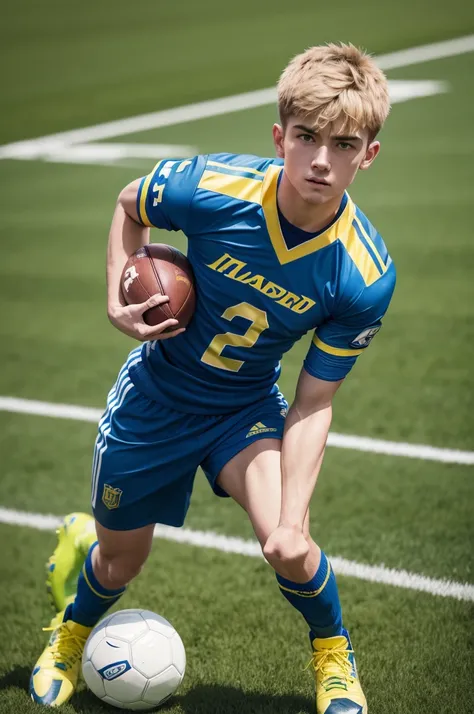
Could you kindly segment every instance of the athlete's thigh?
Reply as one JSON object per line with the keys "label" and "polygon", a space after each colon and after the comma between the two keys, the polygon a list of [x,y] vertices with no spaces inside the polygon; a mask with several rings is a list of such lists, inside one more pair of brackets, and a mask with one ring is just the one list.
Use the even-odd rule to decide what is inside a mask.
{"label": "athlete's thigh", "polygon": [[[216,494],[220,496],[229,495],[246,510],[259,541],[263,545],[271,532],[278,525],[281,505],[281,444],[288,404],[281,393],[275,393],[242,409],[226,418],[220,426],[222,432],[217,435],[212,449],[205,460],[201,465]],[[307,533],[308,527],[306,522],[305,527]]]}
{"label": "athlete's thigh", "polygon": [[228,494],[247,512],[258,540],[263,546],[272,531],[278,526],[281,502],[281,440],[268,438],[255,441],[235,455],[221,470],[217,479],[217,485]]}
{"label": "athlete's thigh", "polygon": [[[215,484],[229,495],[247,512],[259,542],[263,547],[271,532],[278,526],[281,506],[281,440],[273,439],[261,439],[253,443],[238,453],[222,468]],[[304,522],[303,533],[309,538],[309,508]]]}

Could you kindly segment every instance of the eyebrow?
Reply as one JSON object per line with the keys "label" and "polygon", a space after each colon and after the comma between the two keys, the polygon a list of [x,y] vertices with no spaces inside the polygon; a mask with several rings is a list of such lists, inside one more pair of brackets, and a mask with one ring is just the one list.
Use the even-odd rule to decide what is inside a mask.
{"label": "eyebrow", "polygon": [[332,135],[331,138],[336,139],[342,141],[358,141],[356,140],[362,141],[361,137],[357,136],[339,135]]}
{"label": "eyebrow", "polygon": [[[331,138],[341,141],[362,141],[361,137],[357,136],[343,135],[332,135]],[[295,129],[299,129],[309,134],[315,135],[318,133],[314,129],[299,124],[294,126]]]}

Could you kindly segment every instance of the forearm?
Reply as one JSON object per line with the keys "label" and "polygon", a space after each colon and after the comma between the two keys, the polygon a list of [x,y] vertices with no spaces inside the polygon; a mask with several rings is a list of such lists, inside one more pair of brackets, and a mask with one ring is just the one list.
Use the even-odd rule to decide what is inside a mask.
{"label": "forearm", "polygon": [[113,311],[114,307],[125,304],[120,287],[120,280],[123,268],[129,256],[142,246],[149,243],[149,229],[139,224],[128,215],[119,199],[114,213],[109,236],[107,252],[107,299],[109,316]]}
{"label": "forearm", "polygon": [[300,412],[294,403],[290,409],[286,420],[284,437],[282,444],[282,503],[280,519],[280,524],[302,527],[323,459],[324,451],[332,416],[332,407],[330,403],[320,409],[307,414]]}

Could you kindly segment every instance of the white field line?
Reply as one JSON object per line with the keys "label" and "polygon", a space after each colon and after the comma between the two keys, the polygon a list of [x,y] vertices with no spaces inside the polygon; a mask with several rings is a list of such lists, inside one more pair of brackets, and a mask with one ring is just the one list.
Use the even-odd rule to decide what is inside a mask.
{"label": "white field line", "polygon": [[[97,143],[94,138],[93,142],[65,143],[61,140],[47,137],[43,139],[23,141],[0,147],[0,159],[39,160],[56,163],[101,165],[112,166],[132,158],[164,158],[192,156],[199,152],[194,147],[178,145],[131,143]],[[389,83],[390,95],[392,104],[450,91],[447,82],[432,80],[394,80]],[[218,100],[218,110],[223,107],[222,100]],[[106,127],[99,127],[100,131],[107,131]],[[254,101],[260,102],[258,93]],[[165,116],[162,120],[169,121],[169,116]],[[266,94],[262,96],[266,105]],[[206,113],[210,107],[206,104]],[[276,102],[276,91],[274,98]]]}
{"label": "white field line", "polygon": [[[40,147],[45,151],[69,144],[94,141],[181,123],[274,103],[276,98],[276,89],[271,87],[213,100],[206,101],[100,124],[89,127],[57,133],[44,137],[14,143],[0,147],[0,158],[16,157],[14,152],[28,150],[28,145]],[[394,69],[474,51],[474,34],[451,40],[408,49],[379,56],[376,61],[382,69]]]}
{"label": "white field line", "polygon": [[[336,556],[329,556],[336,574],[371,582],[384,584],[464,601],[474,601],[474,585],[430,578],[403,570],[391,569],[384,566],[373,566],[352,561]],[[229,537],[210,531],[197,531],[185,528],[175,528],[167,526],[157,525],[153,537],[198,547],[214,549],[222,552],[242,555],[249,557],[263,558],[259,543],[250,541],[235,537]],[[63,522],[60,517],[20,511],[0,507],[0,522],[11,525],[20,526],[46,531],[53,531]]]}
{"label": "white field line", "polygon": [[[388,441],[354,435],[347,435],[331,432],[328,438],[328,445],[340,448],[433,461],[470,465],[474,465],[474,452],[468,451],[434,447],[427,445]],[[3,411],[97,423],[103,414],[103,410],[87,407],[65,404],[51,403],[26,399],[0,396],[0,411]]]}
{"label": "white field line", "polygon": [[398,51],[380,56],[376,59],[380,69],[387,70],[402,68],[430,61],[456,56],[474,51],[474,34],[462,37]]}
{"label": "white field line", "polygon": [[130,158],[153,158],[157,156],[163,158],[171,158],[185,156],[191,156],[196,154],[196,148],[189,145],[167,144],[121,143],[92,143],[70,144],[58,144],[45,149],[44,146],[34,141],[28,141],[0,148],[0,158],[14,158],[22,160],[31,160],[45,158],[50,161],[61,161],[66,160],[72,163],[81,163],[86,162],[97,163],[101,161],[112,162]]}
{"label": "white field line", "polygon": [[[0,147],[0,158],[35,159],[47,154],[55,155],[73,144],[86,146],[87,142],[113,138],[120,136],[216,116],[275,103],[277,99],[276,87],[244,93],[219,99],[206,101],[105,123],[86,128],[62,132],[37,139],[20,141]],[[392,104],[444,92],[448,90],[447,83],[435,80],[390,80],[389,85]],[[177,145],[174,156],[190,155],[187,146],[181,154]],[[105,147],[111,146],[110,153],[115,145],[106,143]],[[155,151],[154,156],[162,156]]]}

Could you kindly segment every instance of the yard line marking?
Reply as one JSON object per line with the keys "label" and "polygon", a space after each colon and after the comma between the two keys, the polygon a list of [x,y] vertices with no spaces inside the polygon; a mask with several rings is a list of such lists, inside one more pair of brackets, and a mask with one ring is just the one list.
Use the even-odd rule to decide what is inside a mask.
{"label": "yard line marking", "polygon": [[[199,151],[191,146],[160,144],[122,143],[89,143],[105,138],[117,136],[117,121],[104,125],[99,125],[95,134],[89,137],[89,142],[82,141],[77,144],[77,139],[84,130],[75,130],[66,142],[64,134],[33,140],[22,141],[0,147],[0,159],[41,160],[55,163],[84,164],[111,166],[118,164],[122,165],[131,158],[167,158],[193,156]],[[118,134],[125,134],[136,130],[138,125],[140,130],[170,125],[205,117],[214,116],[236,110],[233,103],[226,103],[227,99],[220,99],[191,106],[191,113],[180,114],[177,109],[121,121],[130,123],[121,125],[122,129]],[[389,83],[390,97],[393,104],[449,91],[447,82],[432,80],[391,80]],[[247,97],[245,108],[260,106],[269,103],[266,89],[229,98],[233,99]],[[277,98],[276,89],[271,89],[271,103],[276,103]],[[243,110],[240,104],[236,109]]]}
{"label": "yard line marking", "polygon": [[474,34],[467,36],[398,51],[379,56],[376,61],[381,69],[386,70],[400,68],[439,59],[456,56],[474,51]]}
{"label": "yard line marking", "polygon": [[0,397],[0,411],[4,411],[59,418],[76,420],[97,423],[102,416],[104,410],[94,408],[63,404],[49,403],[40,401],[17,398],[5,397]]}
{"label": "yard line marking", "polygon": [[[474,465],[474,452],[454,449],[443,448],[420,444],[412,444],[404,442],[396,442],[354,435],[348,435],[330,432],[327,444],[334,447],[388,455],[420,459],[424,460],[467,465]],[[51,403],[28,399],[0,396],[0,411],[4,411],[18,413],[83,421],[97,423],[103,414],[105,410],[66,404]]]}
{"label": "yard line marking", "polygon": [[396,442],[354,435],[354,436],[330,432],[328,440],[328,445],[345,449],[351,449],[395,456],[401,456],[411,458],[416,458],[424,460],[467,465],[474,465],[474,452],[461,450],[436,447],[420,444],[412,444],[405,442]]}
{"label": "yard line marking", "polygon": [[[18,154],[35,152],[38,148],[41,152],[58,149],[66,145],[114,137],[156,128],[175,125],[181,123],[274,103],[276,98],[276,90],[274,86],[266,89],[257,90],[217,99],[210,100],[99,124],[79,129],[65,131],[42,137],[13,143],[0,147],[0,158],[21,158]],[[382,69],[394,69],[443,58],[455,56],[474,51],[474,34],[463,37],[402,50],[378,56],[376,60]]]}
{"label": "yard line marking", "polygon": [[17,142],[0,147],[0,157],[7,158],[11,157],[16,158],[19,152],[24,152],[24,158],[32,158],[32,154],[40,154],[46,151],[56,151],[66,145],[116,137],[162,127],[172,126],[182,123],[273,103],[276,97],[276,89],[272,88],[247,92],[236,95],[168,109],[104,123],[89,127],[52,134],[45,137]]}
{"label": "yard line marking", "polygon": [[[252,91],[213,100],[207,100],[197,103],[104,123],[85,128],[56,133],[49,136],[12,143],[0,147],[0,158],[34,159],[49,154],[52,158],[60,156],[65,147],[75,144],[87,145],[87,142],[113,138],[143,131],[177,125],[183,123],[276,103],[277,99],[277,91],[275,87]],[[418,97],[436,94],[447,90],[446,83],[434,80],[391,80],[389,83],[392,103],[395,103]],[[117,149],[110,147],[130,145],[106,145],[104,151],[117,154]],[[188,147],[182,154],[177,151],[174,155],[185,155]]]}
{"label": "yard line marking", "polygon": [[[462,601],[474,601],[474,585],[432,578],[402,570],[364,564],[336,556],[328,556],[337,575],[357,578],[361,580],[413,590],[443,597],[449,597]],[[199,531],[186,528],[175,528],[168,526],[156,525],[153,537],[194,546],[218,550],[222,552],[243,555],[249,557],[263,558],[260,546],[256,541],[222,535],[211,531]],[[62,521],[61,517],[26,512],[0,507],[0,523],[27,527],[45,531],[52,531],[59,527]]]}
{"label": "yard line marking", "polygon": [[[63,143],[51,145],[47,142],[46,147],[40,142],[44,140],[32,141],[28,140],[16,144],[0,147],[0,158],[15,158],[21,160],[45,159],[52,162],[85,163],[110,163],[131,158],[153,158],[157,156],[164,158],[171,158],[192,155],[196,155],[197,148],[189,145],[169,144],[120,143]],[[421,91],[425,93],[438,93],[435,87],[420,87],[413,87],[412,91]]]}

